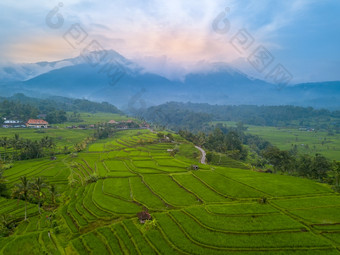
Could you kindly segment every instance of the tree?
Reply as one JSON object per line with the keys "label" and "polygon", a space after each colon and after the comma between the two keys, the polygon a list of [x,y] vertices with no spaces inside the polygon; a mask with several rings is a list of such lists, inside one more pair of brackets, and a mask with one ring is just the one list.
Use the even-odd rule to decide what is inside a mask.
{"label": "tree", "polygon": [[263,154],[264,158],[268,160],[269,163],[273,165],[275,170],[280,170],[284,172],[288,172],[292,169],[293,165],[294,158],[290,155],[288,151],[282,151],[276,147],[270,147],[265,150]]}
{"label": "tree", "polygon": [[9,235],[11,230],[12,229],[14,228],[13,217],[10,215],[6,214],[2,214],[0,217],[0,237],[5,237]]}
{"label": "tree", "polygon": [[21,183],[16,184],[15,187],[13,194],[13,196],[18,198],[19,199],[23,199],[25,202],[25,222],[27,219],[27,202],[29,198],[31,191],[32,184],[31,183],[27,178],[26,176],[22,176],[20,179]]}
{"label": "tree", "polygon": [[169,139],[169,141],[174,141],[174,138],[172,134],[170,133],[169,133],[166,135]]}
{"label": "tree", "polygon": [[4,170],[0,169],[0,196],[5,194],[6,190],[7,192],[7,187],[5,183],[5,180],[3,176],[3,171]]}
{"label": "tree", "polygon": [[334,160],[332,163],[332,172],[334,176],[335,181],[335,185],[336,187],[340,187],[340,164],[339,160],[338,162]]}
{"label": "tree", "polygon": [[33,187],[34,194],[38,201],[38,206],[39,214],[41,214],[40,208],[41,206],[41,199],[44,195],[43,189],[47,187],[46,183],[44,182],[43,178],[39,177],[37,178],[36,178],[32,184],[32,189]]}
{"label": "tree", "polygon": [[331,170],[331,164],[328,159],[323,156],[320,154],[316,154],[314,158],[313,159],[311,171],[312,176],[311,176],[312,178],[321,180],[327,177],[327,172]]}
{"label": "tree", "polygon": [[206,143],[206,135],[202,132],[198,132],[197,137],[197,145],[201,147]]}
{"label": "tree", "polygon": [[164,134],[160,132],[161,133],[157,133],[157,137],[160,139],[164,139]]}
{"label": "tree", "polygon": [[6,161],[7,149],[10,144],[10,143],[7,137],[3,137],[2,139],[1,137],[0,143],[0,147],[3,147],[4,149],[4,161]]}
{"label": "tree", "polygon": [[49,192],[51,196],[51,201],[54,206],[56,203],[56,197],[60,195],[59,194],[58,192],[55,184],[51,184],[48,188]]}
{"label": "tree", "polygon": [[305,155],[301,155],[297,158],[296,163],[296,170],[300,176],[302,176],[309,177],[312,167],[312,157],[306,154]]}

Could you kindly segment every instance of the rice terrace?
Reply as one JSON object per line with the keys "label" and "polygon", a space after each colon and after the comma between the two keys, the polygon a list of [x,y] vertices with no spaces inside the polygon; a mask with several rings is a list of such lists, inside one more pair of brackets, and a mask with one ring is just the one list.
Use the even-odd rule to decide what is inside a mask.
{"label": "rice terrace", "polygon": [[[301,178],[255,172],[250,170],[201,164],[193,157],[187,158],[182,155],[195,150],[194,145],[175,134],[172,142],[161,142],[157,134],[148,130],[124,130],[118,132],[111,138],[91,143],[85,151],[66,155],[58,155],[54,161],[49,158],[21,161],[4,172],[4,177],[12,188],[19,182],[22,175],[32,180],[41,176],[46,183],[54,184],[59,193],[50,203],[43,204],[39,215],[37,204],[27,203],[27,220],[23,220],[25,213],[25,200],[0,198],[0,215],[9,215],[18,222],[12,235],[0,239],[1,254],[201,254],[305,254],[339,254],[340,238],[340,196],[332,191],[328,185]],[[143,225],[137,214],[144,211],[149,217]],[[179,146],[179,151],[174,157],[168,152]],[[198,170],[192,170],[191,165],[197,165]]]}
{"label": "rice terrace", "polygon": [[177,255],[340,255],[340,15],[340,0],[143,0],[75,0],[51,1],[36,0],[24,1],[0,0],[0,255]]}

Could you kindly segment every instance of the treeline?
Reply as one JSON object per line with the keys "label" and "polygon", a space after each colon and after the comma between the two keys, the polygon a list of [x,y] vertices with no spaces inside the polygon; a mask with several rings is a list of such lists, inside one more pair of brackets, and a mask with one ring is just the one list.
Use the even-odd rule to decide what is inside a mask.
{"label": "treeline", "polygon": [[17,133],[12,138],[4,137],[0,137],[0,161],[6,162],[11,161],[31,159],[39,158],[51,155],[53,155],[56,145],[54,141],[51,137],[47,136],[44,137],[39,140],[35,140],[25,139],[21,138]]}
{"label": "treeline", "polygon": [[127,128],[132,129],[136,128],[135,129],[139,128],[139,126],[138,124],[134,122],[129,122],[131,123],[127,123],[121,124],[122,123],[113,124],[103,123],[99,124],[95,124],[94,127],[95,129],[93,137],[96,139],[105,139],[111,137],[115,134],[117,130]]}
{"label": "treeline", "polygon": [[[214,152],[219,153],[236,160],[243,160],[251,163],[253,167],[267,170],[269,172],[277,172],[297,176],[304,177],[333,185],[336,190],[340,191],[340,162],[331,161],[320,154],[311,155],[303,154],[299,154],[293,149],[289,151],[282,150],[272,145],[267,141],[255,135],[245,134],[243,125],[239,123],[236,128],[229,128],[223,125],[219,125],[211,132],[206,134],[202,132],[194,133],[183,130],[179,131],[179,135],[197,145],[209,150],[206,157],[209,163],[214,157]],[[253,161],[248,158],[249,152],[257,154]]]}
{"label": "treeline", "polygon": [[274,170],[292,175],[304,177],[328,183],[333,185],[336,190],[340,191],[340,162],[327,160],[328,159],[320,154],[316,154],[312,156],[306,154],[300,155],[293,152],[295,151],[287,151],[281,150],[276,147],[270,147],[261,152],[262,160],[259,160],[257,166],[261,167],[265,167],[266,163],[272,165]]}
{"label": "treeline", "polygon": [[158,124],[172,130],[178,131],[181,129],[196,131],[202,130],[202,127],[207,125],[206,123],[213,120],[213,116],[210,114],[190,111],[179,107],[172,107],[172,104],[166,104],[162,105],[151,107],[144,111],[141,111],[137,114],[139,118],[144,119],[151,123]]}
{"label": "treeline", "polygon": [[[139,113],[143,117],[148,121],[157,122],[165,126],[190,126],[190,123],[192,116],[204,116],[205,120],[242,122],[246,124],[264,126],[297,126],[308,126],[312,125],[316,127],[325,129],[329,128],[326,123],[332,122],[333,128],[340,132],[340,111],[331,111],[324,109],[314,109],[311,107],[285,106],[266,106],[244,105],[237,106],[225,105],[216,105],[189,103],[170,102],[162,105],[151,107]],[[175,116],[177,113],[183,116]],[[197,123],[201,124],[205,121],[198,122]]]}
{"label": "treeline", "polygon": [[236,128],[230,127],[220,124],[216,125],[215,129],[207,133],[201,132],[195,133],[185,130],[180,130],[178,133],[185,139],[190,141],[199,146],[211,151],[222,153],[231,158],[237,160],[245,160],[248,154],[248,150],[246,146],[253,151],[258,154],[265,149],[271,146],[271,144],[263,139],[257,136],[249,134],[245,134],[244,131],[245,129],[242,123],[239,123]]}
{"label": "treeline", "polygon": [[[22,103],[18,101],[11,101],[5,100],[0,103],[0,116],[7,119],[11,119],[24,121],[31,118],[36,119],[40,112],[46,113],[46,120],[51,124],[62,123],[67,121],[67,113],[63,110],[57,110],[54,108],[50,108],[45,111],[30,104]],[[0,119],[0,123],[4,120]]]}
{"label": "treeline", "polygon": [[26,120],[30,118],[36,118],[39,113],[47,114],[47,120],[51,123],[61,123],[65,121],[66,112],[89,112],[93,113],[96,112],[121,113],[119,109],[112,105],[106,102],[98,103],[83,99],[73,99],[61,97],[52,97],[45,99],[41,99],[28,97],[23,94],[17,94],[9,98],[0,97],[0,117],[13,118],[22,120]]}

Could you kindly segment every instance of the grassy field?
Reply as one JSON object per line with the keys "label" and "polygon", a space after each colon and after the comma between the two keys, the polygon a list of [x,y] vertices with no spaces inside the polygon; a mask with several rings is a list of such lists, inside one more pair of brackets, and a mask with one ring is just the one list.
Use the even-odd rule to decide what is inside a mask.
{"label": "grassy field", "polygon": [[247,132],[252,134],[257,135],[269,141],[274,145],[284,150],[288,150],[292,149],[294,145],[296,145],[299,153],[309,154],[313,155],[316,153],[320,153],[328,158],[336,160],[340,160],[340,134],[335,134],[331,136],[326,132],[319,132],[300,131],[296,129],[284,128],[267,127],[249,126]]}
{"label": "grassy field", "polygon": [[73,147],[75,144],[80,142],[86,138],[91,136],[93,134],[93,130],[80,130],[61,128],[51,128],[42,130],[30,129],[26,128],[22,129],[10,129],[0,128],[0,137],[14,137],[15,134],[19,134],[21,138],[28,139],[39,140],[47,136],[53,138],[57,145],[57,149],[61,149],[65,146],[69,147]]}
{"label": "grassy field", "polygon": [[[198,159],[199,152],[189,143],[181,140],[182,144],[168,143],[159,143],[157,135],[148,130],[121,130],[112,138],[98,141],[88,146],[87,150],[76,155],[60,155],[54,162],[48,159],[30,160],[15,163],[13,167],[3,172],[10,189],[17,183],[22,175],[31,178],[41,176],[49,183],[56,184],[59,195],[57,201],[59,206],[55,209],[49,207],[47,202],[43,205],[42,214],[38,212],[37,204],[27,203],[28,221],[23,221],[24,213],[24,202],[8,198],[0,198],[0,215],[10,215],[19,223],[13,234],[7,237],[0,237],[0,254],[241,254],[253,255],[264,254],[340,254],[340,196],[328,186],[305,179],[295,177],[255,172],[251,170],[199,164]],[[68,129],[60,129],[60,135],[65,139],[76,139],[85,134],[82,130],[70,130],[78,135],[68,133]],[[150,224],[142,225],[135,214],[147,209],[153,220]],[[32,137],[40,135],[31,130],[18,130],[22,136]],[[179,153],[173,158],[166,150],[179,147]],[[197,164],[200,169],[194,171],[190,170],[190,164]],[[44,191],[47,201],[49,196],[47,190]],[[266,203],[262,203],[264,197],[268,199]],[[141,140],[153,142],[144,144]]]}
{"label": "grassy field", "polygon": [[[328,158],[340,161],[340,134],[329,135],[328,132],[322,131],[300,131],[299,128],[283,128],[263,126],[244,125],[248,127],[246,133],[257,135],[263,138],[279,148],[283,150],[290,150],[296,145],[298,152],[304,154],[308,154],[313,155],[317,153],[320,153]],[[217,122],[212,122],[211,124],[223,123],[230,127],[236,127],[236,123],[227,121]]]}

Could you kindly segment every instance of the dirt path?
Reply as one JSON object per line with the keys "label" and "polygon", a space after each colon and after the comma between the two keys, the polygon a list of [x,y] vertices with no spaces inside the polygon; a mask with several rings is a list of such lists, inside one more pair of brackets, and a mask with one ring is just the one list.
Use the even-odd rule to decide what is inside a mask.
{"label": "dirt path", "polygon": [[195,146],[195,148],[196,148],[202,153],[201,162],[200,160],[201,164],[206,164],[206,153],[201,147]]}

